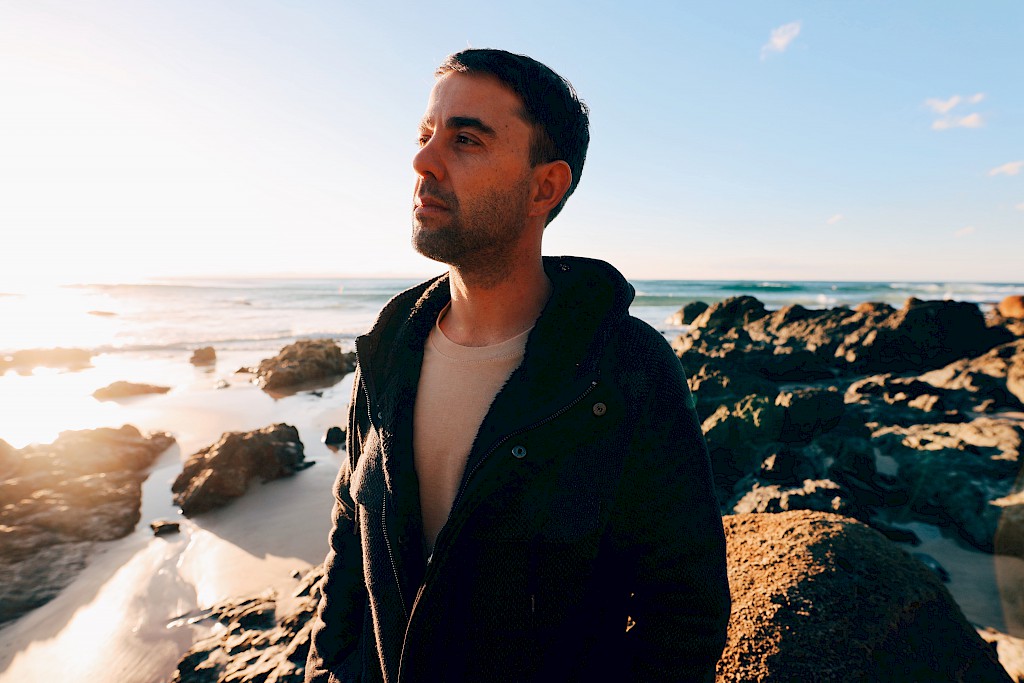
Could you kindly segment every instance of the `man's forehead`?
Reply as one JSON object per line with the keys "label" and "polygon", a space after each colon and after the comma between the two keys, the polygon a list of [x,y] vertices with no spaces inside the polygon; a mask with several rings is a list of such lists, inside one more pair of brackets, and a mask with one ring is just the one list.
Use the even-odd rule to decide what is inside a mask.
{"label": "man's forehead", "polygon": [[452,72],[439,77],[431,91],[426,110],[420,125],[431,128],[446,123],[451,119],[475,119],[491,125],[506,117],[514,117],[526,124],[522,99],[510,88],[495,77],[485,74],[468,74]]}

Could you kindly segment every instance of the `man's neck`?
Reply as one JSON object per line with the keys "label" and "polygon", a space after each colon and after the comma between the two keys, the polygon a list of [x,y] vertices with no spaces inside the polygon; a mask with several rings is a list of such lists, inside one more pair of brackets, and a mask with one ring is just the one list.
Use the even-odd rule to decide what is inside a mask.
{"label": "man's neck", "polygon": [[490,282],[482,286],[454,267],[450,269],[449,285],[451,293],[451,307],[440,323],[441,328],[447,338],[462,346],[486,346],[503,342],[531,328],[551,295],[552,285],[544,270],[542,258],[537,254],[535,258],[510,270],[505,278],[496,283]]}

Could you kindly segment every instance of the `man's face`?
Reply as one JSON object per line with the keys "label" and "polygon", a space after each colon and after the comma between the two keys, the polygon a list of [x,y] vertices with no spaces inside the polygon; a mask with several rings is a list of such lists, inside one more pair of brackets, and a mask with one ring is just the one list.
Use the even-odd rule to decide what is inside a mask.
{"label": "man's face", "polygon": [[432,91],[419,133],[419,151],[412,160],[417,176],[414,194],[412,242],[417,251],[431,259],[483,274],[505,262],[525,229],[532,176],[529,160],[531,128],[519,114],[522,105],[518,96],[494,78],[486,75],[449,73],[438,80]]}

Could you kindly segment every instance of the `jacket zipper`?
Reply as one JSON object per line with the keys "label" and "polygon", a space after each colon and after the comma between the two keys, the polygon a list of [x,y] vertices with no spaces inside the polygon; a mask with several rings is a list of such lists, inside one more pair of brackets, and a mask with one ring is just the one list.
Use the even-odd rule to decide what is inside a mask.
{"label": "jacket zipper", "polygon": [[[453,503],[445,527],[451,519],[452,514],[457,507],[471,478],[487,458],[497,450],[500,446],[516,436],[540,427],[557,418],[576,406],[595,390],[598,384],[597,380],[592,380],[590,386],[574,400],[557,411],[545,418],[508,434],[493,445],[477,462],[466,477]],[[427,561],[427,571],[423,581],[423,587],[427,584],[437,551],[437,544]],[[407,643],[409,631],[411,627],[411,618],[405,610],[404,596],[402,596],[402,607],[407,622],[405,639]],[[535,595],[531,595],[531,611],[535,611]],[[395,571],[396,582],[398,582],[397,569],[392,555],[392,566]],[[399,672],[399,680],[401,680],[402,665],[400,661]],[[390,543],[388,543],[389,555],[391,551]],[[401,586],[399,582],[399,592],[401,597]],[[403,654],[404,656],[405,643],[403,643]],[[387,539],[386,528],[385,530],[385,539]],[[424,589],[421,585],[420,593]]]}
{"label": "jacket zipper", "polygon": [[409,614],[407,609],[395,559],[387,529],[386,518],[386,505],[387,493],[385,492],[382,498],[382,529],[397,588],[403,615],[407,624],[409,620]]}
{"label": "jacket zipper", "polygon": [[475,473],[487,459],[491,455],[502,445],[516,436],[538,428],[557,418],[577,405],[596,389],[598,384],[597,380],[593,380],[588,388],[574,400],[546,418],[512,432],[508,434],[497,442],[478,460],[465,478],[450,510],[448,520],[450,520],[460,501],[470,481]]}

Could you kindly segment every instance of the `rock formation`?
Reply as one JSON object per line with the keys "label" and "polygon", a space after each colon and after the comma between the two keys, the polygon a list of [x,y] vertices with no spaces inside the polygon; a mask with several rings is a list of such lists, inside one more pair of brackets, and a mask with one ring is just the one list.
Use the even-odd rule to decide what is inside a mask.
{"label": "rock formation", "polygon": [[107,386],[96,390],[92,395],[97,399],[102,401],[115,400],[122,398],[148,394],[162,394],[170,391],[170,387],[121,381],[117,381]]}
{"label": "rock formation", "polygon": [[283,348],[277,356],[261,361],[257,367],[243,369],[256,375],[258,385],[266,391],[278,390],[342,375],[353,370],[355,366],[355,356],[354,351],[344,355],[336,343],[329,339],[315,339],[313,340],[301,340]]}
{"label": "rock formation", "polygon": [[0,441],[0,622],[6,621],[48,601],[70,582],[83,566],[93,542],[111,540],[125,536],[134,529],[140,518],[141,484],[147,475],[146,470],[164,450],[174,443],[174,439],[166,434],[141,435],[133,426],[119,428],[64,432],[51,444],[30,446],[17,450]]}
{"label": "rock formation", "polygon": [[852,520],[818,511],[726,516],[725,520],[730,582],[733,604],[726,649],[718,665],[718,683],[758,681],[859,681],[886,682],[925,681],[1002,682],[1010,680],[993,653],[967,621],[940,580],[919,563],[876,532]]}
{"label": "rock formation", "polygon": [[258,479],[264,482],[291,475],[314,464],[304,460],[304,449],[296,428],[285,424],[278,424],[246,433],[236,432],[224,433],[216,443],[191,455],[172,485],[173,500],[187,517],[220,507],[245,493],[251,480]]}
{"label": "rock formation", "polygon": [[[992,649],[968,623],[942,583],[924,565],[866,526],[839,516],[814,511],[726,516],[725,521],[733,608],[726,649],[718,666],[718,683],[758,681],[870,681],[879,683],[914,681],[1010,682]],[[197,642],[180,660],[171,683],[301,683],[323,571],[319,566],[307,573],[287,602],[270,595],[224,601],[190,621],[214,620],[224,628]]]}
{"label": "rock formation", "polygon": [[700,301],[693,301],[685,305],[667,319],[666,323],[674,325],[688,325],[694,323],[692,322],[709,308],[707,303]]}
{"label": "rock formation", "polygon": [[226,601],[214,606],[203,615],[207,620],[214,620],[224,627],[222,631],[198,642],[182,657],[172,678],[173,683],[302,683],[306,658],[309,650],[312,622],[320,597],[320,581],[323,575],[322,567],[315,567],[303,577],[293,596],[291,610],[277,615],[277,601],[273,595]]}
{"label": "rock formation", "polygon": [[997,306],[997,310],[1000,315],[1006,318],[1011,318],[1024,319],[1024,295],[1011,295],[1004,298]]}
{"label": "rock formation", "polygon": [[189,362],[193,365],[198,366],[214,365],[216,361],[216,353],[213,347],[207,346],[194,350]]}

